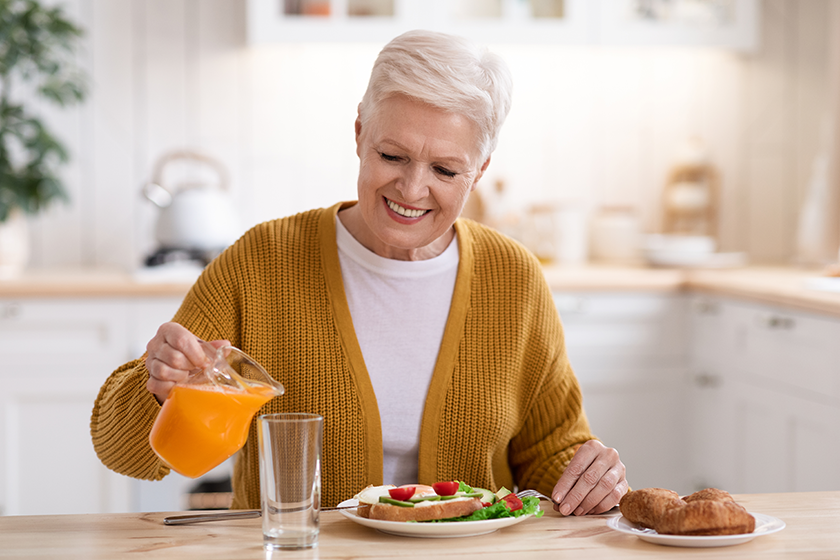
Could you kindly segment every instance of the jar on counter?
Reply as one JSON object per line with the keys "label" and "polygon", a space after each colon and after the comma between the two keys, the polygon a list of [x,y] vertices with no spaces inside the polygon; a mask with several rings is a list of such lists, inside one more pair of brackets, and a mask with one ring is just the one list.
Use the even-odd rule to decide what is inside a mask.
{"label": "jar on counter", "polygon": [[622,264],[631,264],[639,261],[641,254],[641,231],[639,219],[635,208],[631,206],[617,206],[603,206],[594,214],[590,228],[590,253],[592,260]]}
{"label": "jar on counter", "polygon": [[585,209],[580,205],[572,203],[543,203],[533,205],[527,209],[525,222],[526,226],[523,230],[522,241],[538,258],[544,264],[576,265],[584,263],[587,259],[588,246]]}

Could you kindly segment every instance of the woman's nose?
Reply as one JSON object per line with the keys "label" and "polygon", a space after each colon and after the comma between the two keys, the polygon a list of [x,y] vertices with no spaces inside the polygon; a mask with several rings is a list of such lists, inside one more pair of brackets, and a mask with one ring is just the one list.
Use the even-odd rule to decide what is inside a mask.
{"label": "woman's nose", "polygon": [[427,171],[424,166],[416,165],[410,165],[405,168],[405,171],[399,181],[397,187],[406,202],[424,199],[428,194],[428,181],[429,179]]}

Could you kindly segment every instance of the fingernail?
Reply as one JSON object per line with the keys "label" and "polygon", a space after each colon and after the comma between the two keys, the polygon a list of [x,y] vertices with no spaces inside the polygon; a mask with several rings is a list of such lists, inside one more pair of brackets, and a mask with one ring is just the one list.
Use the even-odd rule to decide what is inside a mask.
{"label": "fingernail", "polygon": [[571,513],[572,509],[572,507],[568,504],[562,504],[560,508],[560,513],[565,516],[567,516]]}
{"label": "fingernail", "polygon": [[579,507],[575,510],[574,515],[578,516],[583,515],[584,511],[583,511],[582,507]]}
{"label": "fingernail", "polygon": [[553,493],[552,498],[555,503],[561,503],[564,496],[559,494],[554,494]]}

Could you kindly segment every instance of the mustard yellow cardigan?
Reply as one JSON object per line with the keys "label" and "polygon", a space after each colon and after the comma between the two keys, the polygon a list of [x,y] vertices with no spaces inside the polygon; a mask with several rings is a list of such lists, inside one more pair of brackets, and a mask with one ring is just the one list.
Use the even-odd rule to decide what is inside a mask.
{"label": "mustard yellow cardigan", "polygon": [[[537,260],[519,244],[473,221],[457,220],[460,260],[451,308],[425,406],[419,438],[419,484],[455,479],[492,490],[516,485],[549,493],[569,462],[576,446],[592,438],[583,410],[579,386],[567,360],[561,324]],[[305,412],[323,414],[322,503],[327,506],[351,497],[368,484],[382,484],[382,436],[377,402],[354,330],[344,291],[336,244],[335,215],[350,202],[256,225],[208,266],[187,295],[174,319],[203,340],[227,339],[260,362],[286,389],[286,394],[267,403],[260,413]],[[121,366],[107,378],[96,399],[91,420],[92,441],[99,458],[112,470],[135,478],[159,480],[170,472],[149,447],[148,436],[160,406],[145,387],[148,375],[142,358]],[[233,480],[234,508],[258,508],[260,504],[256,423],[252,421],[248,441],[236,457]]]}

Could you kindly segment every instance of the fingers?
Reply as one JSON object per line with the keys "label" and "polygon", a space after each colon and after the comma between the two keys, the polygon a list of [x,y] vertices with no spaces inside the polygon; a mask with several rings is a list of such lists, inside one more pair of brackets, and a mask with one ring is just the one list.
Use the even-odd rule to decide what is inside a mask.
{"label": "fingers", "polygon": [[616,505],[627,488],[625,467],[619,459],[618,452],[614,449],[608,448],[596,440],[592,440],[585,443],[577,452],[554,488],[553,497],[558,504],[553,508],[564,515],[584,515],[590,513],[601,513],[610,509]]}
{"label": "fingers", "polygon": [[598,514],[606,512],[610,510],[616,506],[629,489],[629,483],[624,479],[614,487],[600,503],[584,514]]}
{"label": "fingers", "polygon": [[[199,339],[182,326],[176,323],[166,323],[159,328],[157,333],[147,345],[147,352],[146,365],[149,372],[149,378],[147,382],[147,389],[157,397],[160,402],[164,400],[174,385],[188,376],[190,372],[205,365],[208,359],[202,347]],[[220,346],[227,341],[214,341]]]}
{"label": "fingers", "polygon": [[209,341],[209,342],[213,347],[217,349],[225,346],[229,346],[231,345],[229,341],[222,339],[224,340],[219,340]]}
{"label": "fingers", "polygon": [[[577,482],[583,475],[596,456],[599,450],[595,440],[588,441],[578,449],[556,485],[552,493],[552,497],[556,503],[562,503]],[[579,501],[574,506],[579,505]]]}
{"label": "fingers", "polygon": [[191,370],[205,365],[208,359],[199,339],[184,327],[176,323],[167,323],[162,325],[153,341],[160,338],[159,343],[156,347],[155,357],[174,368],[178,369]]}
{"label": "fingers", "polygon": [[[159,403],[161,404],[165,401],[171,390],[177,382],[176,380],[165,380],[161,377],[156,377],[151,371],[156,371],[150,363],[150,359],[146,359],[146,364],[150,374],[147,380],[146,387],[149,392],[153,394]],[[158,373],[158,375],[166,376],[167,374]]]}

